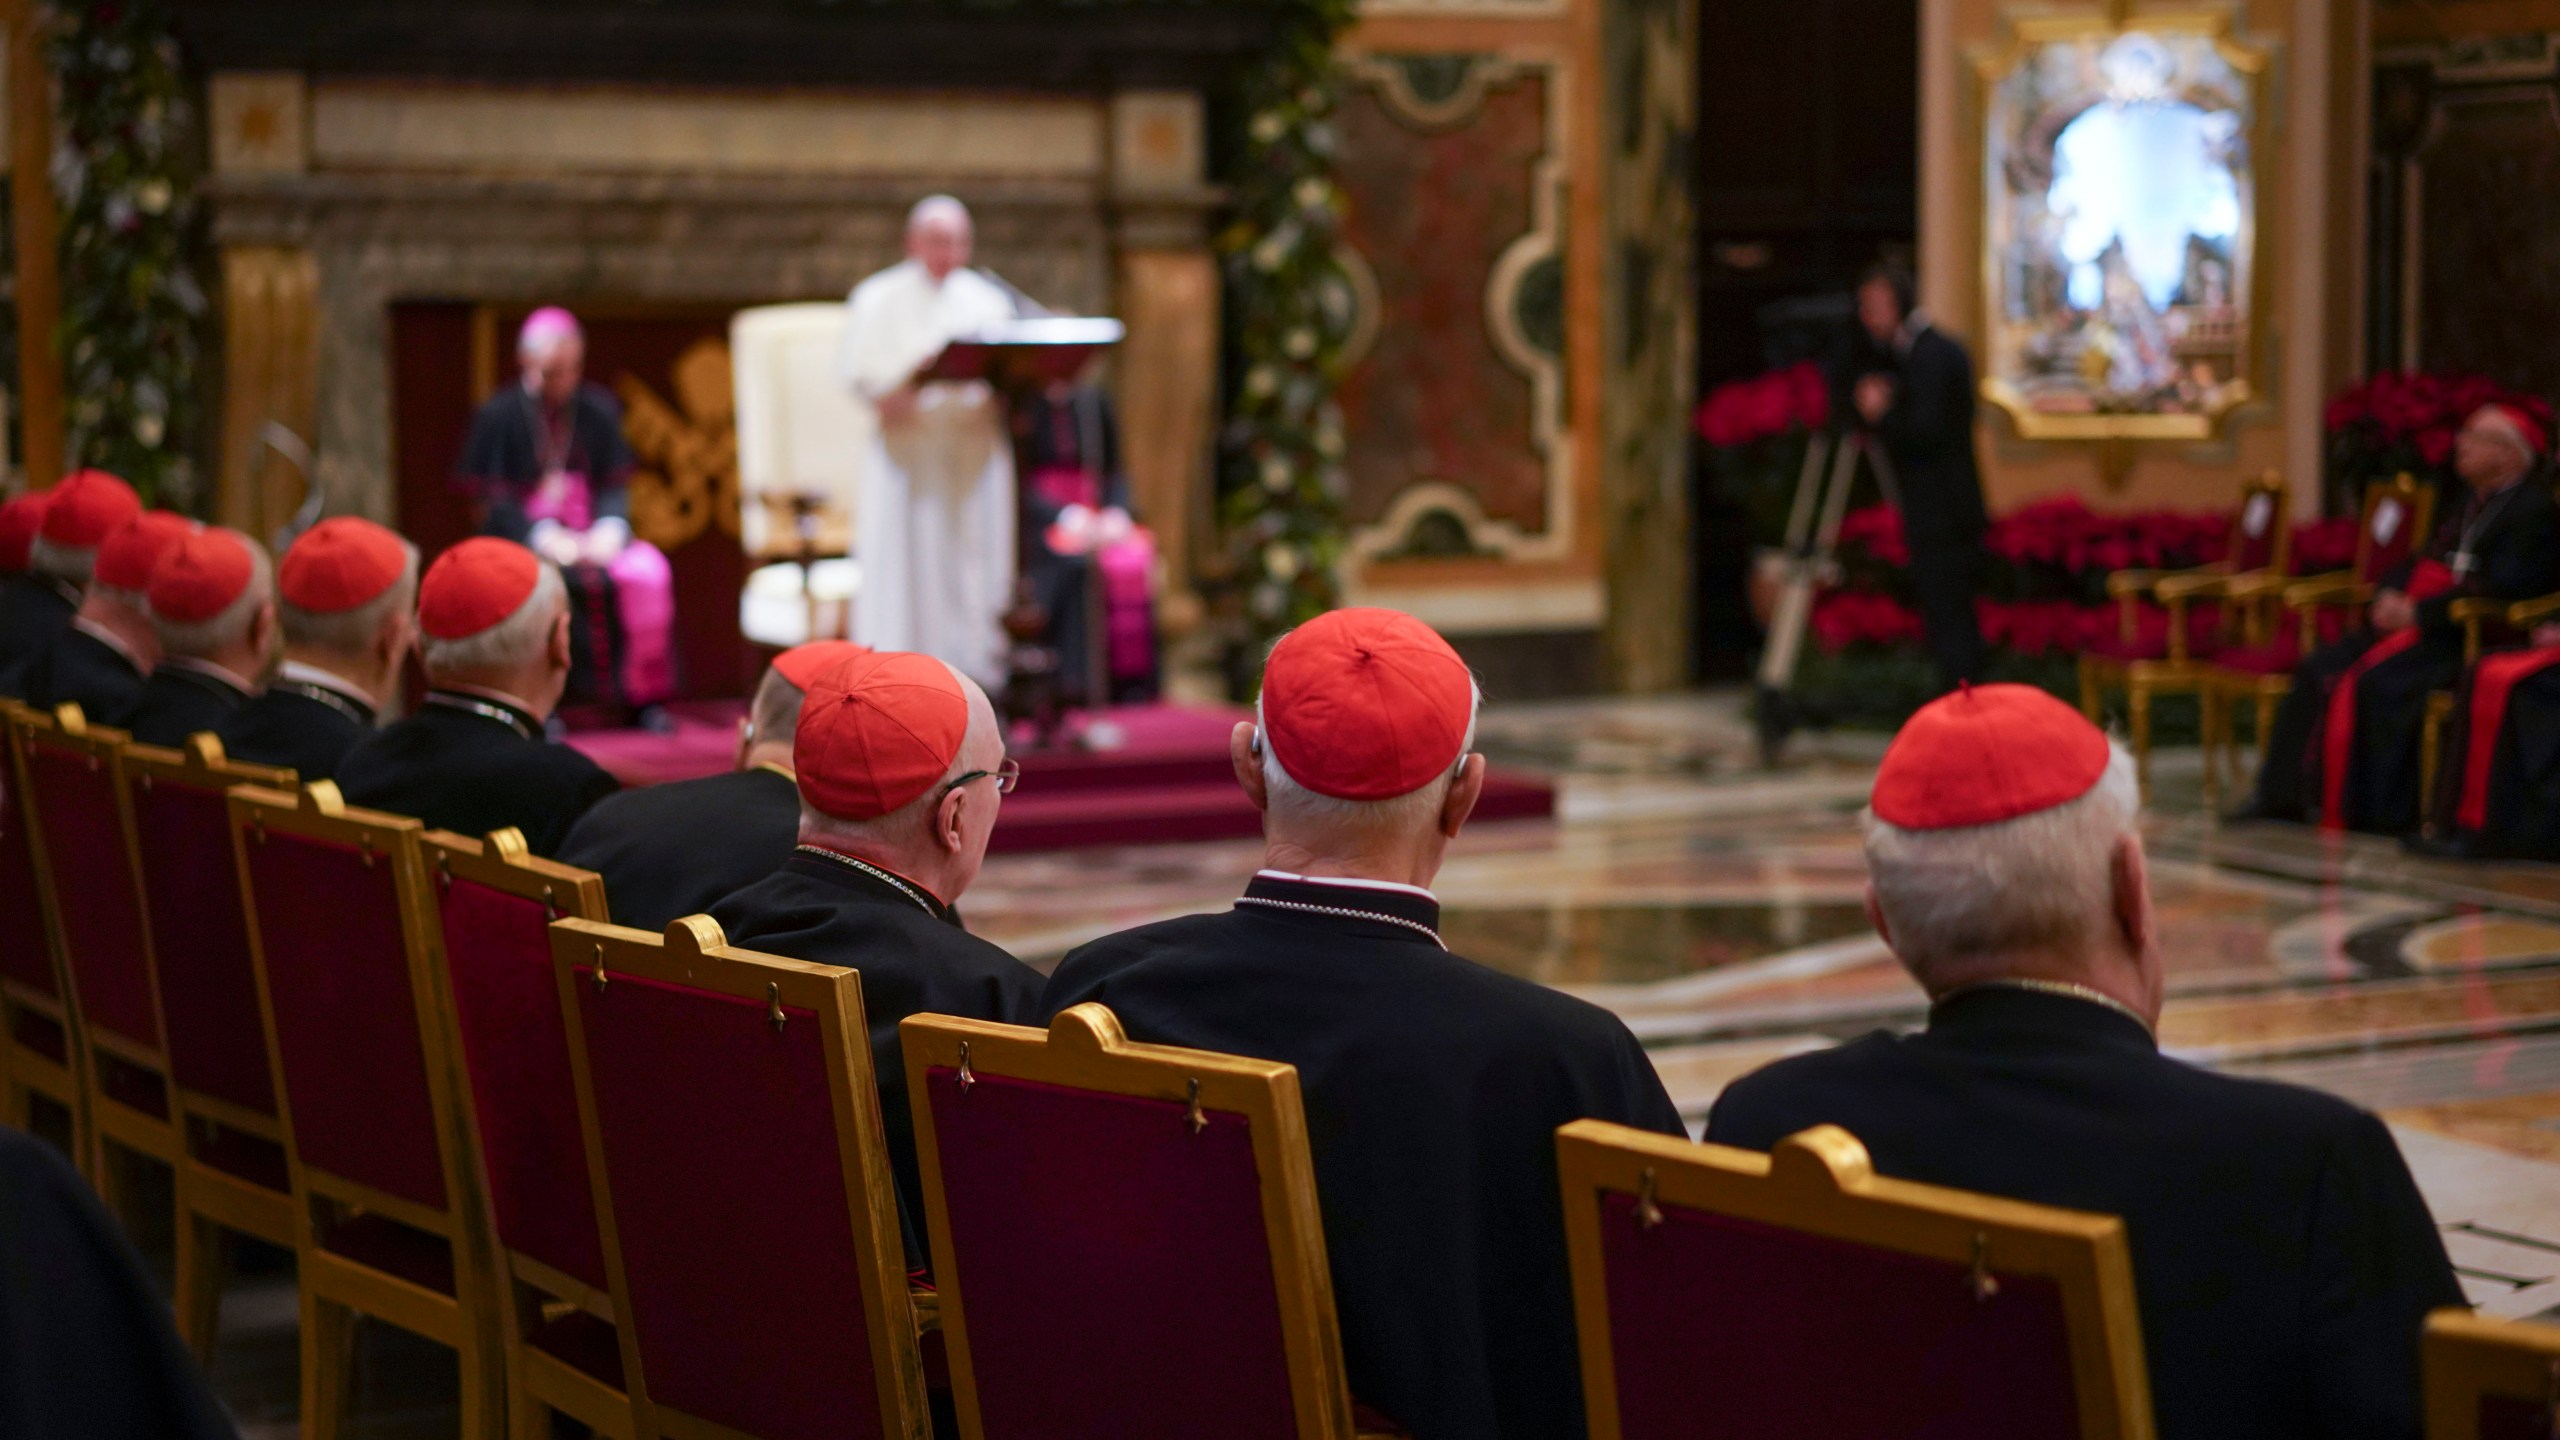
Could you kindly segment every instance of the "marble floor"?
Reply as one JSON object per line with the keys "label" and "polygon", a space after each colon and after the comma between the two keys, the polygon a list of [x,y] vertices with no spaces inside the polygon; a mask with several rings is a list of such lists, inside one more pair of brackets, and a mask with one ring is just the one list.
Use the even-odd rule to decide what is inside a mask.
{"label": "marble floor", "polygon": [[[2197,1063],[2324,1088],[2384,1114],[2428,1197],[2475,1303],[2496,1315],[2560,1317],[2560,867],[2417,862],[2389,844],[2278,826],[2222,827],[2206,815],[2194,752],[2159,756],[2148,833],[2170,974],[2163,1043]],[[1503,707],[1486,714],[1481,743],[1498,761],[1558,777],[1558,818],[1476,827],[1459,841],[1439,885],[1453,949],[1616,1010],[1644,1040],[1683,1113],[1698,1121],[1728,1081],[1771,1060],[1881,1027],[1918,1024],[1924,998],[1865,925],[1856,821],[1883,737],[1847,734],[1800,738],[1782,769],[1760,770],[1736,696]],[[1226,905],[1259,856],[1257,843],[1235,842],[995,857],[964,903],[972,928],[1046,970],[1080,942],[1139,922]],[[255,1440],[292,1435],[293,1304],[287,1275],[268,1272],[225,1297],[230,1336],[215,1374]],[[358,1372],[374,1437],[450,1433],[450,1361],[401,1336],[371,1335]]]}

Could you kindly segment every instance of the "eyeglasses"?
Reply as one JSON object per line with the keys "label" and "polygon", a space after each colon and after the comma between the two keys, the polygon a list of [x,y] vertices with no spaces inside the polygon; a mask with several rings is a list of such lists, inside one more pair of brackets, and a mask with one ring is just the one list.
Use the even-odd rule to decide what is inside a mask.
{"label": "eyeglasses", "polygon": [[975,770],[966,772],[945,783],[937,797],[981,778],[994,778],[998,795],[1011,794],[1021,779],[1021,766],[1017,760],[1007,757],[995,770]]}

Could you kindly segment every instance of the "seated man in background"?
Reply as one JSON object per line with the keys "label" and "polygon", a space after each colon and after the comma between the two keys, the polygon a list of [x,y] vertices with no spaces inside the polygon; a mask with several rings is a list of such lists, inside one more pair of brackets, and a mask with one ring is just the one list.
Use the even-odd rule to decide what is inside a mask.
{"label": "seated man in background", "polygon": [[418,614],[421,656],[430,687],[417,713],[360,741],[340,762],[336,779],[348,804],[420,818],[427,826],[477,838],[510,825],[520,830],[533,854],[553,856],[574,821],[619,786],[611,775],[575,748],[546,741],[543,727],[564,692],[570,665],[569,613],[565,590],[557,570],[514,542],[479,536],[442,553],[421,579]]}
{"label": "seated man in background", "polygon": [[0,583],[13,581],[27,573],[33,542],[42,525],[50,492],[33,492],[14,495],[0,501]]}
{"label": "seated man in background", "polygon": [[1470,753],[1477,696],[1468,668],[1441,638],[1410,616],[1372,608],[1325,614],[1281,639],[1267,662],[1257,723],[1238,724],[1231,741],[1236,777],[1265,817],[1266,863],[1230,912],[1165,921],[1091,943],[1065,958],[1042,996],[1048,1015],[1090,1000],[1111,1007],[1132,1039],[1287,1062],[1299,1070],[1351,1391],[1419,1437],[1580,1436],[1585,1428],[1556,1162],[1556,1127],[1586,1116],[1684,1135],[1680,1119],[1637,1040],[1610,1012],[1448,953],[1430,884],[1484,787],[1484,760]]}
{"label": "seated man in background", "polygon": [[1925,1032],[1884,1033],[1772,1065],[1728,1087],[1709,1116],[1708,1141],[1762,1150],[1812,1125],[1840,1124],[1862,1141],[1881,1175],[2124,1217],[2160,1437],[2366,1437],[2414,1440],[2419,1433],[2419,1332],[2429,1309],[2464,1303],[2439,1235],[2388,1131],[2377,1118],[2325,1093],[2216,1074],[2161,1055],[2155,1039],[2164,982],[2130,758],[2069,706],[2032,687],[1992,684],[1933,701],[1903,727],[1879,769],[1865,826],[1874,925],[1933,1001]]}
{"label": "seated man in background", "polygon": [[160,564],[198,526],[196,522],[168,511],[148,511],[99,546],[90,584],[69,627],[11,672],[5,689],[46,712],[63,703],[77,703],[89,721],[120,728],[127,722],[162,654],[146,593]]}
{"label": "seated man in background", "polygon": [[2453,859],[2509,858],[2560,861],[2560,620],[2536,625],[2526,647],[2482,654],[2463,681],[2452,721],[2442,734],[2437,794],[2431,797],[2428,830],[2405,843],[2415,852]]}
{"label": "seated man in background", "polygon": [[2463,632],[2450,613],[2455,600],[2474,597],[2517,601],[2560,588],[2560,511],[2545,485],[2531,478],[2547,443],[2537,422],[2510,406],[2492,404],[2471,414],[2456,439],[2455,468],[2466,484],[2464,498],[2415,560],[2398,575],[2386,577],[2368,610],[2366,625],[2311,654],[2296,669],[2292,688],[2278,708],[2252,800],[2234,819],[2302,819],[2315,808],[2323,827],[2400,834],[2417,829],[2421,817],[2420,756],[2426,695],[2454,684],[2462,669]]}
{"label": "seated man in background", "polygon": [[284,665],[266,691],[230,716],[215,731],[230,759],[291,768],[303,782],[332,777],[347,752],[375,731],[379,709],[398,695],[402,666],[414,640],[419,557],[415,546],[381,526],[353,516],[321,520],[291,545],[278,568],[279,613],[284,642]]}
{"label": "seated man in background", "polygon": [[31,543],[25,572],[0,591],[0,672],[4,672],[36,653],[70,625],[92,573],[99,546],[141,514],[142,506],[133,489],[122,480],[103,471],[83,470],[66,477],[40,497],[42,521]]}
{"label": "seated man in background", "polygon": [[558,859],[603,876],[610,913],[619,924],[657,932],[676,918],[709,911],[722,898],[772,874],[790,859],[799,834],[801,805],[792,763],[795,733],[807,688],[821,671],[865,650],[849,641],[819,641],[777,655],[759,685],[741,732],[736,768],[723,774],[623,791],[598,803],[569,832]]}
{"label": "seated man in background", "polygon": [[127,726],[136,742],[178,749],[195,732],[213,730],[263,686],[276,655],[277,635],[272,564],[263,548],[238,531],[209,526],[189,533],[156,568],[147,595],[162,655],[129,715]]}
{"label": "seated man in background", "polygon": [[928,656],[857,649],[811,676],[794,733],[793,758],[800,798],[799,846],[773,874],[730,895],[709,911],[733,946],[860,971],[887,1147],[912,1260],[922,1262],[924,1207],[897,1025],[910,1014],[935,1013],[1012,1023],[1033,1023],[1042,977],[1009,954],[957,927],[950,908],[977,877],[1003,795],[1016,772],[1006,757],[1002,729],[984,692],[950,665]]}

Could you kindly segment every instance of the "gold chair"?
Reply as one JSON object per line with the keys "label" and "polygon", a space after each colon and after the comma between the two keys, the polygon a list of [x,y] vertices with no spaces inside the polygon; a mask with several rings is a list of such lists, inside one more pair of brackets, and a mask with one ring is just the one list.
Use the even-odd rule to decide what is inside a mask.
{"label": "gold chair", "polygon": [[302,1433],[308,1440],[336,1440],[342,1430],[355,1317],[371,1316],[455,1349],[459,1360],[461,1440],[494,1440],[504,1429],[506,1388],[486,1238],[468,1198],[467,1167],[435,979],[425,961],[432,904],[418,850],[419,821],[346,807],[333,783],[323,779],[296,796],[249,786],[230,791],[228,805],[291,1180],[301,1293]]}
{"label": "gold chair", "polygon": [[[2183,571],[2121,570],[2109,574],[2106,587],[2118,610],[2118,634],[2078,658],[2081,709],[2093,724],[2101,723],[2105,695],[2118,689],[2125,693],[2130,742],[2144,796],[2148,798],[2152,699],[2166,694],[2194,694],[2198,699],[2203,753],[2210,762],[2215,752],[2213,729],[2217,709],[2207,698],[2211,672],[2205,667],[2214,652],[2243,638],[2238,608],[2223,605],[2213,642],[2199,654],[2191,649],[2189,607],[2226,599],[2236,585],[2251,585],[2288,574],[2292,541],[2286,486],[2279,472],[2270,469],[2242,484],[2223,561]],[[2155,600],[2166,615],[2160,634],[2147,633],[2140,623],[2144,599]],[[2208,807],[2218,803],[2219,768],[2209,762],[2203,778]]]}
{"label": "gold chair", "polygon": [[914,1311],[856,972],[731,949],[707,915],[676,920],[661,937],[578,918],[553,923],[550,952],[559,1011],[565,1019],[579,1121],[636,1433],[643,1440],[768,1440],[787,1435],[879,1435],[921,1440],[930,1429]]}
{"label": "gold chair", "polygon": [[79,1036],[58,962],[53,908],[47,887],[38,880],[34,842],[35,812],[26,797],[23,762],[26,728],[42,722],[37,713],[13,700],[0,699],[0,724],[6,752],[0,758],[0,850],[0,1123],[40,1131],[38,1106],[53,1106],[65,1116],[69,1156],[87,1174],[93,1162],[78,1050]]}
{"label": "gold chair", "polygon": [[[88,725],[78,704],[63,704],[53,716],[28,719],[20,726],[35,875],[53,914],[57,955],[79,1034],[75,1069],[83,1092],[92,1147],[89,1174],[110,1208],[132,1221],[125,1168],[133,1156],[177,1171],[182,1150],[168,1078],[168,1056],[123,791],[124,731]],[[192,1229],[178,1228],[179,1272],[195,1269]]]}
{"label": "gold chair", "polygon": [[2381,577],[2419,552],[2430,533],[2436,501],[2435,491],[2404,472],[2388,482],[2369,484],[2364,495],[2353,564],[2349,569],[2293,580],[2271,577],[2228,587],[2229,600],[2241,607],[2253,634],[2240,645],[2217,655],[2210,666],[2208,699],[2216,745],[2208,767],[2222,766],[2222,752],[2229,752],[2236,782],[2237,762],[2232,712],[2241,702],[2253,705],[2260,764],[2265,760],[2274,713],[2292,687],[2293,672],[2325,639],[2331,621],[2350,626],[2372,599]]}
{"label": "gold chair", "polygon": [[[2529,630],[2538,618],[2560,609],[2560,595],[2511,604],[2484,598],[2458,599],[2450,608],[2450,615],[2463,629],[2463,663],[2466,674],[2484,653],[2486,627],[2493,623],[2517,630]],[[2444,724],[2450,719],[2458,699],[2458,691],[2440,690],[2429,693],[2424,714],[2420,755],[2420,790],[2422,814],[2432,812],[2438,779],[2442,772],[2442,741]]]}
{"label": "gold chair", "polygon": [[1076,1433],[1259,1436],[1309,1440],[1366,1433],[1347,1385],[1297,1075],[1287,1064],[1128,1041],[1108,1008],[1088,1002],[1059,1014],[1045,1031],[934,1014],[905,1018],[901,1034],[957,1409],[968,1440],[1039,1435],[1062,1394],[1085,1397]]}
{"label": "gold chair", "polygon": [[442,831],[427,831],[419,845],[434,891],[429,960],[447,1016],[442,1029],[457,1049],[449,1059],[464,1101],[458,1107],[475,1201],[495,1242],[491,1289],[503,1299],[496,1316],[506,1360],[512,1431],[519,1436],[549,1436],[555,1410],[600,1434],[626,1440],[634,1434],[570,1064],[551,960],[550,921],[564,917],[601,921],[607,916],[601,877],[530,855],[521,832],[508,827],[481,841]]}
{"label": "gold chair", "polygon": [[136,870],[164,1031],[180,1146],[176,1191],[180,1242],[174,1289],[180,1331],[199,1358],[210,1356],[217,1332],[226,1232],[239,1232],[288,1249],[297,1242],[290,1183],[235,856],[229,838],[227,792],[239,784],[290,791],[294,772],[230,761],[211,732],[191,736],[184,752],[130,744],[123,751],[123,805],[131,818]]}
{"label": "gold chair", "polygon": [[2487,1318],[2456,1307],[2435,1311],[2427,1320],[2421,1349],[2427,1440],[2544,1440],[2560,1431],[2560,1327]]}
{"label": "gold chair", "polygon": [[1782,1140],[1768,1156],[1585,1119],[1560,1127],[1557,1144],[1591,1440],[1662,1440],[1699,1433],[1700,1416],[1714,1416],[1716,1434],[1736,1440],[1909,1433],[1912,1418],[1927,1415],[1931,1432],[2034,1440],[2147,1440],[2154,1428],[2127,1242],[2121,1219],[1878,1177],[1859,1141],[1837,1126],[1822,1125]]}

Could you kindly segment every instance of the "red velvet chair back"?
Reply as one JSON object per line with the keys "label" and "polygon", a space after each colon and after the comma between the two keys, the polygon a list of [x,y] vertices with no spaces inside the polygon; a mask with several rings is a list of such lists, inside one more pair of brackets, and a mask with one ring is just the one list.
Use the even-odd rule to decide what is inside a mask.
{"label": "red velvet chair back", "polygon": [[2233,572],[2287,573],[2290,547],[2291,519],[2287,512],[2285,487],[2279,472],[2270,470],[2243,485],[2240,505],[2234,516],[2232,533],[2225,558]]}
{"label": "red velvet chair back", "polygon": [[6,728],[5,750],[0,750],[0,980],[22,993],[57,1002],[59,991],[48,924],[48,907],[39,884],[32,838],[32,816],[26,801],[19,763],[23,724],[31,715],[13,702],[0,702],[0,728]]}
{"label": "red velvet chair back", "polygon": [[2435,493],[2405,473],[2388,482],[2378,482],[2366,488],[2354,576],[2359,583],[2373,584],[2417,553],[2427,540],[2435,505]]}
{"label": "red velvet chair back", "polygon": [[191,737],[186,753],[133,745],[125,751],[126,794],[133,819],[146,923],[150,928],[172,1079],[179,1088],[264,1116],[273,1116],[275,1102],[236,856],[231,844],[226,793],[235,784],[291,789],[294,772],[229,762],[209,732]]}
{"label": "red velvet chair back", "polygon": [[2422,1348],[2427,1440],[2547,1440],[2560,1430],[2560,1326],[2494,1319],[2455,1307],[2432,1313],[2426,1324]]}
{"label": "red velvet chair back", "polygon": [[931,1220],[931,1240],[959,1408],[971,1435],[1076,1440],[1169,1440],[1196,1435],[1283,1440],[1353,1433],[1295,1073],[1289,1066],[1127,1042],[1107,1008],[1085,1004],[1058,1016],[1048,1032],[922,1015],[901,1024]]}
{"label": "red velvet chair back", "polygon": [[87,726],[77,706],[65,704],[55,722],[32,725],[25,732],[28,794],[36,814],[35,846],[38,873],[53,899],[66,975],[89,1036],[125,1057],[158,1067],[165,1064],[159,1009],[121,793],[121,731]]}
{"label": "red velvet chair back", "polygon": [[550,922],[562,916],[600,920],[607,914],[601,878],[529,856],[521,832],[508,828],[484,843],[440,831],[422,837],[422,861],[434,880],[438,968],[453,1008],[470,1124],[499,1244],[604,1295],[609,1291],[551,953]]}
{"label": "red velvet chair back", "polygon": [[671,924],[665,940],[592,921],[564,920],[552,927],[552,955],[621,1338],[626,1388],[644,1418],[672,1411],[759,1440],[908,1436],[925,1423],[921,1366],[855,973],[729,950],[707,916]]}
{"label": "red velvet chair back", "polygon": [[440,1053],[411,955],[423,949],[415,820],[345,808],[332,783],[321,780],[299,798],[255,788],[237,789],[229,797],[232,831],[240,858],[262,1003],[267,1016],[287,1138],[297,1166],[297,1183],[353,1196],[370,1191],[440,1215],[449,1212],[441,1067],[427,1058]]}
{"label": "red velvet chair back", "polygon": [[1586,1121],[1566,1126],[1559,1137],[1588,1412],[1593,1440],[1661,1440],[1698,1435],[1702,1415],[1731,1440],[1846,1434],[1874,1440],[1947,1440],[1995,1435],[2014,1440],[2147,1440],[2152,1428],[2122,1222],[1874,1178],[1855,1139],[1828,1125],[1783,1142],[1775,1159]]}

